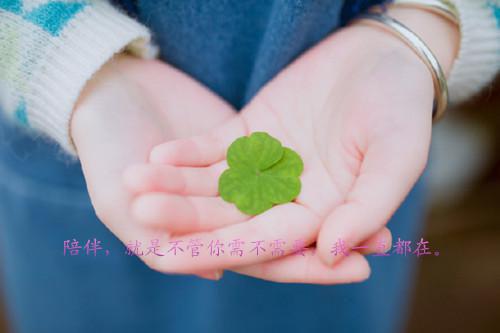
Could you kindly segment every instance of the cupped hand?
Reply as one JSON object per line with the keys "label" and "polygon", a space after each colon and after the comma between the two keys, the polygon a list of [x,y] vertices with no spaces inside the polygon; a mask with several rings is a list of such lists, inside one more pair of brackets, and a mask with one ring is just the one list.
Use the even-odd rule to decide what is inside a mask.
{"label": "cupped hand", "polygon": [[[231,117],[235,114],[232,108],[186,75],[175,69],[158,61],[146,61],[123,55],[119,55],[107,63],[103,67],[85,87],[75,108],[71,125],[72,137],[80,159],[92,204],[100,220],[125,244],[139,240],[145,247],[154,239],[163,239],[165,234],[136,223],[129,212],[133,196],[122,184],[122,173],[129,165],[147,162],[151,148],[162,142],[203,133]],[[140,257],[147,262],[148,257]]]}
{"label": "cupped hand", "polygon": [[[329,265],[343,258],[334,268],[348,261],[351,281],[364,280],[370,272],[366,262],[355,250],[345,257],[332,252],[333,245],[341,241],[350,248],[357,246],[367,247],[369,251],[387,250],[391,245],[391,236],[385,225],[417,180],[426,165],[431,133],[431,117],[433,93],[431,77],[423,63],[400,41],[380,31],[365,26],[353,26],[331,36],[299,58],[262,89],[241,113],[207,134],[163,143],[152,150],[149,164],[137,165],[128,169],[124,176],[127,187],[138,195],[133,204],[133,215],[144,224],[168,231],[187,244],[190,238],[219,239],[227,243],[234,239],[241,239],[248,243],[259,240],[270,242],[278,239],[285,242],[288,256],[279,260],[295,263],[279,269],[290,277],[284,281],[294,281],[307,276],[320,261]],[[267,132],[300,154],[304,162],[301,193],[294,202],[276,206],[257,216],[249,217],[221,199],[217,192],[218,177],[227,166],[225,159],[226,149],[234,139],[257,131]],[[251,275],[256,273],[255,264],[266,262],[258,268],[269,276],[276,272],[267,266],[274,258],[270,250],[258,257],[249,255],[241,258],[203,256],[202,269],[228,268]],[[291,252],[291,245],[298,240],[310,245],[317,241],[317,251],[309,259],[300,261]],[[157,264],[161,269],[183,266],[178,259],[160,259]],[[309,282],[326,283],[328,279],[314,276]],[[375,250],[376,243],[384,247]]]}

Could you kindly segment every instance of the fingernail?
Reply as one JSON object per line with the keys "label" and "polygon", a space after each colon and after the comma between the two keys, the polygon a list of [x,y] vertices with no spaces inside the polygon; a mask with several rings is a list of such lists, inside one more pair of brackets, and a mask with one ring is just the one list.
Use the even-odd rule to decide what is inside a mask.
{"label": "fingernail", "polygon": [[214,273],[214,277],[216,281],[217,281],[221,279],[223,275],[223,271],[215,271]]}
{"label": "fingernail", "polygon": [[161,154],[158,148],[156,147],[155,147],[151,150],[150,154],[149,159],[151,163],[161,163]]}
{"label": "fingernail", "polygon": [[223,271],[219,270],[216,271],[203,273],[199,273],[197,274],[198,276],[208,280],[217,281],[221,279],[223,275]]}

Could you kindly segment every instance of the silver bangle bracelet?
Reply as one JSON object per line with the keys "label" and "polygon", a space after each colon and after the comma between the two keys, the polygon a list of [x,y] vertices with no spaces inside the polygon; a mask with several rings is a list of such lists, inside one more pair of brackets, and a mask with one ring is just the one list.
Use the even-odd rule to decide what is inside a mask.
{"label": "silver bangle bracelet", "polygon": [[407,7],[412,8],[416,8],[429,11],[441,16],[449,20],[458,26],[460,26],[460,18],[459,13],[456,7],[453,3],[448,0],[393,0],[389,5],[394,5]]}
{"label": "silver bangle bracelet", "polygon": [[448,103],[448,89],[445,75],[437,59],[428,47],[419,37],[403,24],[396,20],[384,14],[378,13],[367,13],[369,14],[364,14],[355,19],[354,22],[361,22],[374,25],[382,28],[390,32],[398,37],[410,47],[419,57],[430,71],[432,76],[435,91],[432,118],[434,122],[440,119],[446,110]]}

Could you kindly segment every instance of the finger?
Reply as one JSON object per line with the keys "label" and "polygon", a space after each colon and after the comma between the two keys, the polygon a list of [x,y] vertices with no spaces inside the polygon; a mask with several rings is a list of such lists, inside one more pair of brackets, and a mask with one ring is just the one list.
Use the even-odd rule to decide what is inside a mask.
{"label": "finger", "polygon": [[131,191],[136,194],[151,192],[167,192],[172,194],[202,196],[216,196],[218,193],[218,178],[227,167],[225,160],[207,167],[200,167],[196,168],[190,167],[175,167],[170,165],[160,164],[143,164],[131,166],[125,170],[123,177],[125,186]]}
{"label": "finger", "polygon": [[150,162],[161,164],[169,164],[177,166],[208,166],[224,159],[228,147],[235,139],[246,134],[245,127],[241,117],[235,117],[223,125],[205,135],[170,141],[159,145],[153,148],[150,154]]}
{"label": "finger", "polygon": [[[194,233],[171,238],[170,242],[187,245],[194,239],[204,245],[196,256],[192,256],[192,252],[185,247],[183,251],[175,255],[168,255],[161,257],[154,257],[147,263],[153,268],[164,273],[187,273],[232,268],[259,263],[285,256],[293,252],[293,244],[298,240],[307,246],[313,242],[319,230],[321,219],[306,208],[294,203],[277,206],[244,222],[231,225],[209,232]],[[230,245],[237,239],[243,242],[242,248],[244,255],[233,255],[234,248]],[[274,243],[279,243],[282,252],[273,247]]]}
{"label": "finger", "polygon": [[359,244],[359,246],[355,246],[358,248],[351,249],[360,253],[365,254],[384,253],[390,250],[392,246],[392,234],[387,227],[382,227],[379,231],[374,234],[364,241]]}
{"label": "finger", "polygon": [[281,259],[234,269],[235,272],[249,276],[275,282],[286,283],[335,284],[360,282],[367,279],[370,274],[370,268],[368,262],[361,254],[353,252],[343,260],[333,267],[326,266],[320,259],[309,250],[304,252],[304,255],[294,254],[289,255]]}
{"label": "finger", "polygon": [[218,197],[203,197],[183,196],[161,193],[149,193],[138,196],[132,203],[132,214],[135,219],[144,225],[177,233],[197,232],[210,230],[242,222],[250,218],[238,210],[235,206],[224,201]]}
{"label": "finger", "polygon": [[331,255],[332,248],[341,241],[350,247],[355,246],[385,225],[411,189],[424,169],[427,160],[428,146],[424,140],[418,141],[421,135],[408,142],[402,142],[393,138],[382,139],[370,146],[366,152],[362,163],[360,172],[353,186],[344,203],[336,207],[326,219],[318,236],[318,253],[325,263],[332,265],[339,257]]}
{"label": "finger", "polygon": [[209,271],[205,272],[197,273],[195,275],[201,278],[214,281],[217,281],[221,279],[223,275],[223,270],[216,270],[214,271]]}

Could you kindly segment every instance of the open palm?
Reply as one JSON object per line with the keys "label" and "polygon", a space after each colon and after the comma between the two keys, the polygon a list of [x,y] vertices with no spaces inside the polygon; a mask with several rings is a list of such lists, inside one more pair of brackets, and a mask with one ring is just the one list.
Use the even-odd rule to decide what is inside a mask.
{"label": "open palm", "polygon": [[[381,236],[390,247],[390,234],[384,225],[403,200],[420,175],[426,163],[431,131],[432,85],[431,79],[423,64],[399,41],[380,32],[360,26],[353,26],[332,36],[301,57],[269,83],[236,118],[230,120],[208,134],[161,144],[152,151],[150,159],[154,164],[134,166],[125,175],[127,186],[140,194],[133,203],[133,215],[142,222],[170,232],[186,243],[194,237],[208,242],[216,238],[226,242],[237,238],[247,242],[280,240],[289,246],[286,254],[292,253],[290,245],[299,240],[307,244],[318,243],[317,255],[301,264],[292,255],[288,255],[290,265],[282,264],[281,272],[290,276],[289,280],[306,279],[320,283],[328,280],[311,272],[319,271],[318,258],[331,265],[340,256],[333,256],[330,249],[339,238],[351,247],[364,242],[373,245],[373,240]],[[277,206],[255,217],[246,216],[217,196],[218,177],[226,167],[225,151],[235,138],[264,130],[299,153],[304,161],[304,171],[301,177],[302,190],[295,202]],[[243,258],[204,256],[198,266],[204,269],[230,268],[252,275],[252,264],[275,259],[269,250],[259,257],[249,255]],[[355,252],[339,263],[350,261],[350,279],[357,280],[364,278],[368,271],[366,264]],[[180,268],[187,264],[180,258],[162,258],[155,266],[168,270],[170,266]],[[264,266],[268,275],[273,273],[272,268]]]}

